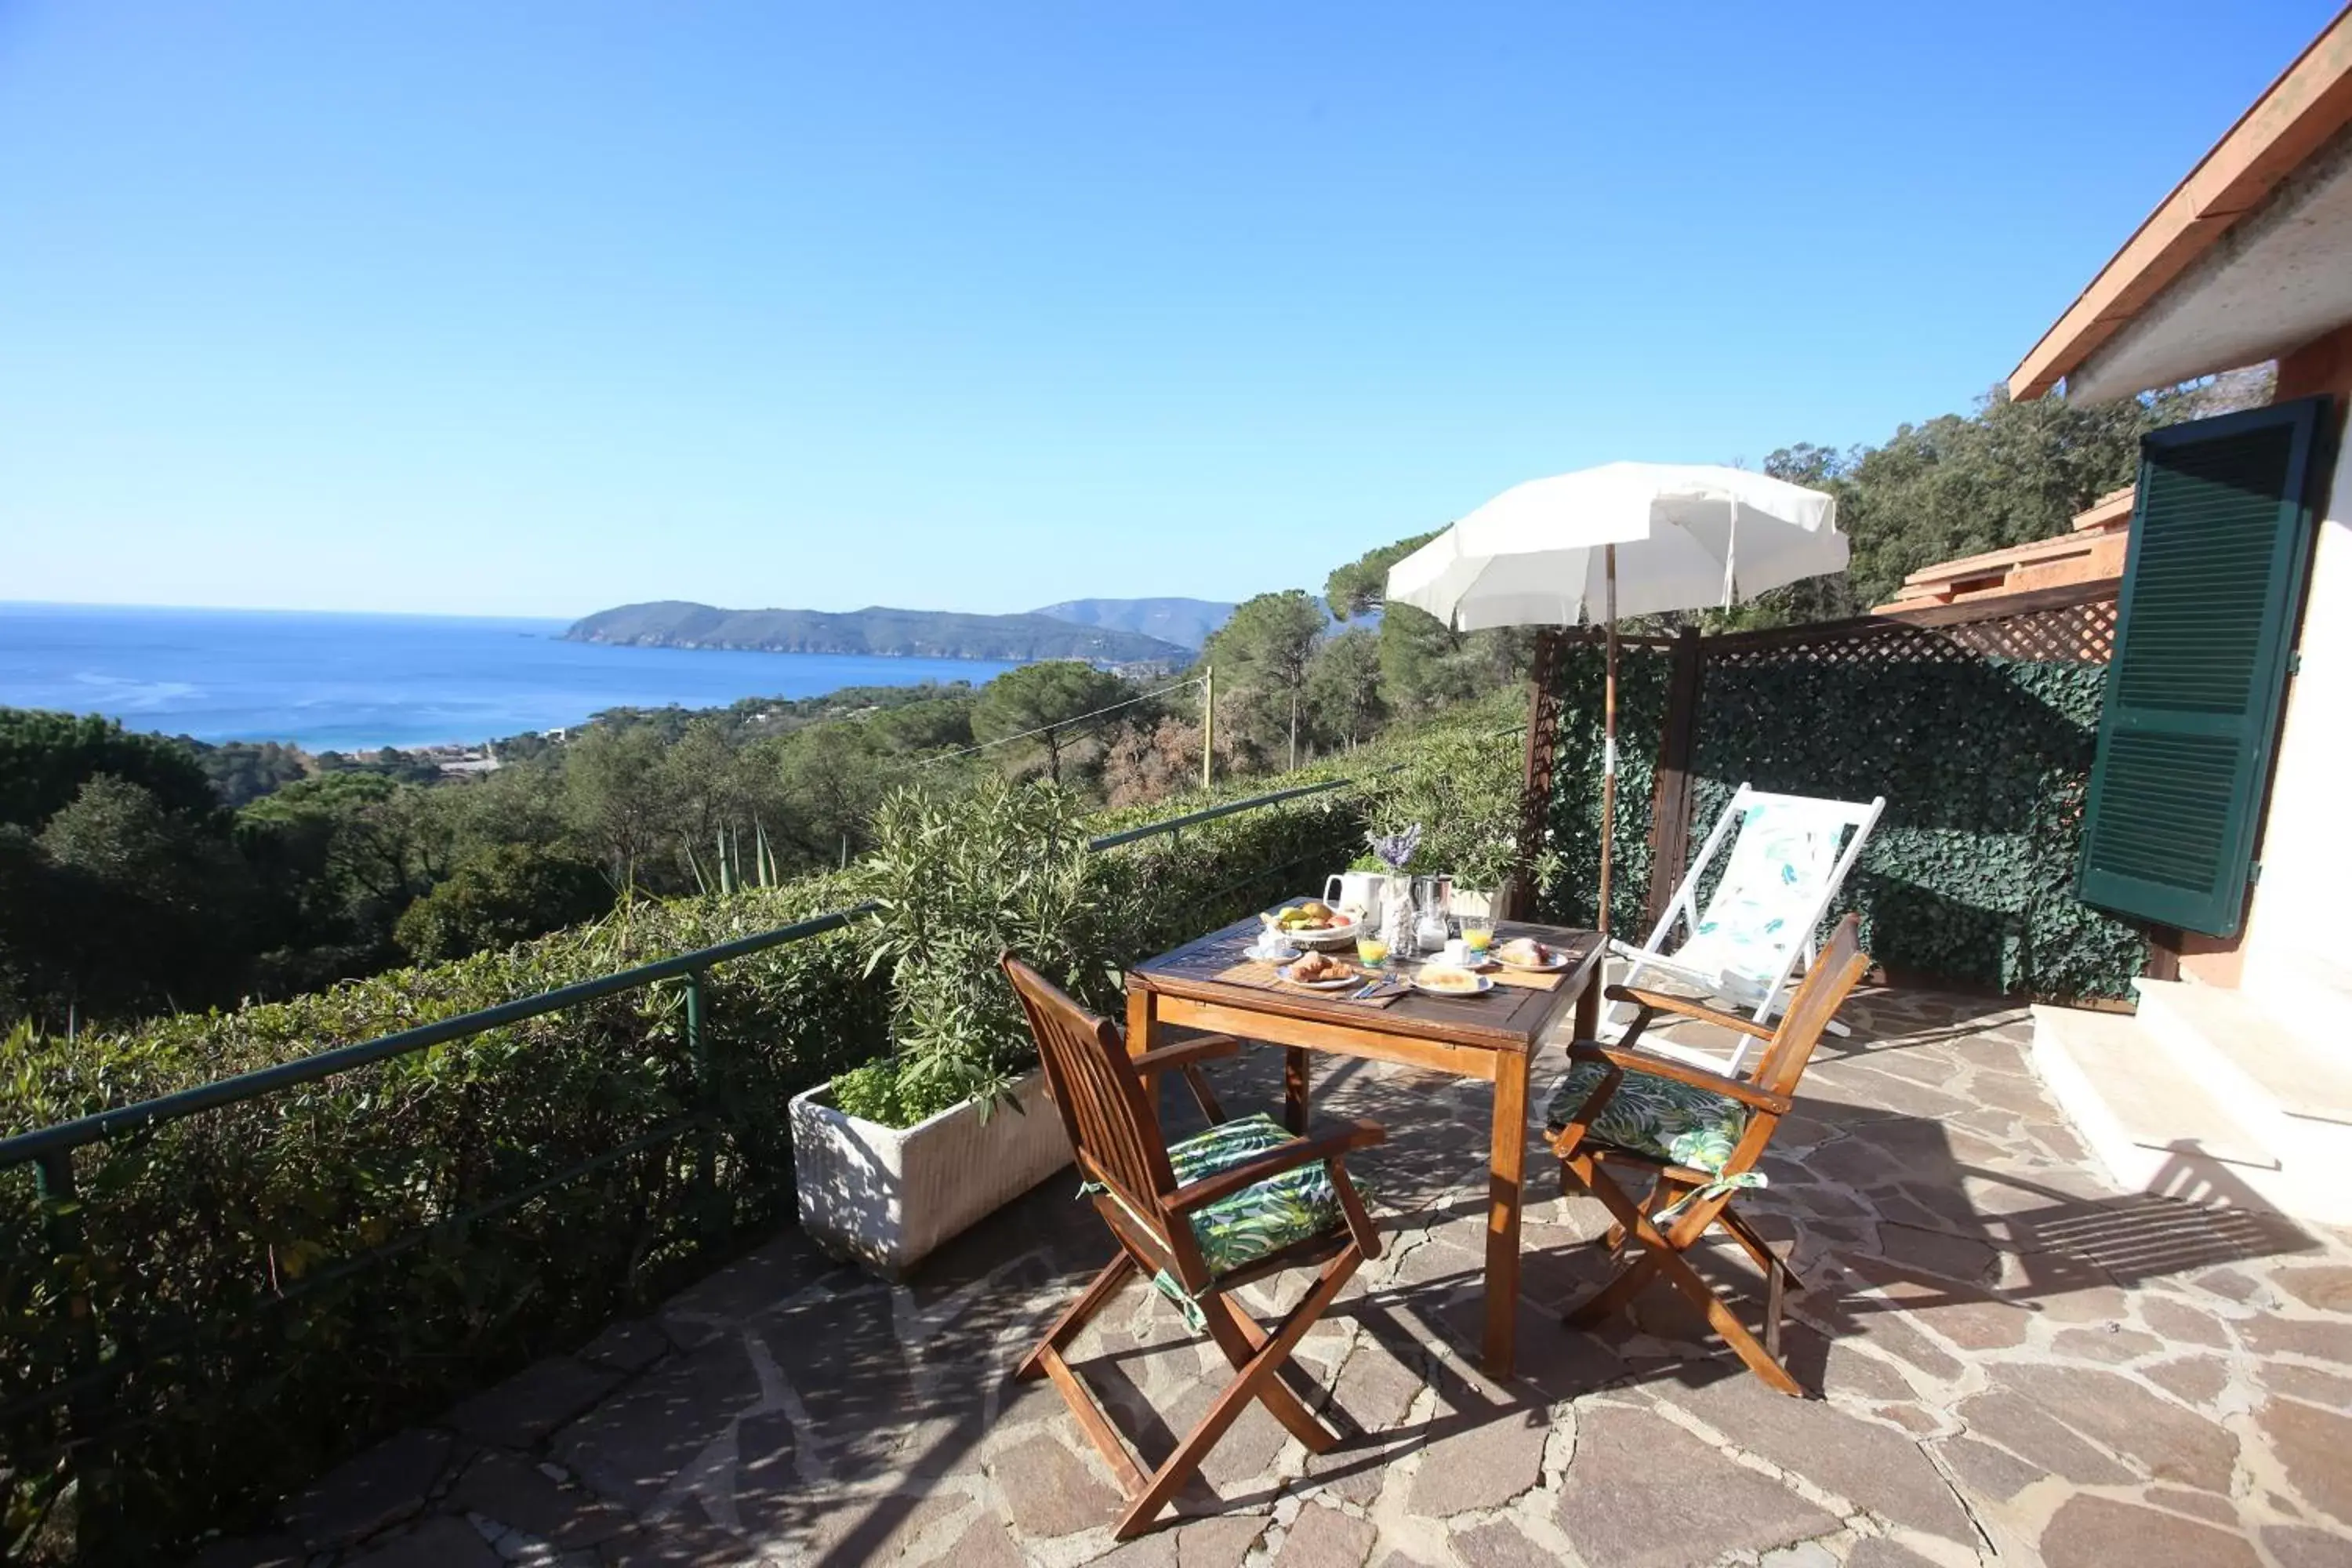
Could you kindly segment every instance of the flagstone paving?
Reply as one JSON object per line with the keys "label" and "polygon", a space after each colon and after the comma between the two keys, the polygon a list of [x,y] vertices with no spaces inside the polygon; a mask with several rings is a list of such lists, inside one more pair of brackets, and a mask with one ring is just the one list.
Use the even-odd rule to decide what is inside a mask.
{"label": "flagstone paving", "polygon": [[[788,1233],[668,1302],[353,1460],[283,1510],[279,1535],[212,1548],[201,1563],[392,1568],[411,1564],[925,1564],[1148,1568],[1512,1568],[1524,1564],[1890,1568],[2045,1562],[2053,1568],[2352,1564],[2352,1237],[2294,1227],[2207,1186],[2171,1199],[2118,1193],[2104,1181],[2032,1073],[2023,1014],[1950,996],[1872,992],[1849,1008],[1853,1036],[1825,1046],[1747,1206],[1808,1279],[1787,1335],[1792,1367],[1826,1397],[1800,1403],[1764,1390],[1664,1290],[1596,1335],[1559,1328],[1559,1310],[1600,1278],[1598,1205],[1558,1194],[1543,1161],[1528,1214],[1519,1377],[1498,1384],[1477,1373],[1486,1097],[1479,1086],[1367,1064],[1318,1064],[1318,1109],[1384,1121],[1392,1142],[1361,1161],[1388,1246],[1298,1354],[1348,1444],[1313,1458],[1254,1405],[1159,1532],[1114,1547],[1118,1490],[1049,1386],[1011,1383],[1008,1369],[1109,1247],[1065,1179],[1048,1182],[896,1288],[833,1264]],[[1126,1434],[1156,1461],[1202,1411],[1227,1369],[1152,1292],[1135,1288],[1097,1321],[1073,1354]],[[1219,1069],[1229,1105],[1272,1099],[1278,1064],[1266,1052]],[[1743,1260],[1711,1253],[1702,1270],[1737,1288],[1754,1282]],[[1295,1300],[1295,1279],[1248,1293],[1263,1317]]]}

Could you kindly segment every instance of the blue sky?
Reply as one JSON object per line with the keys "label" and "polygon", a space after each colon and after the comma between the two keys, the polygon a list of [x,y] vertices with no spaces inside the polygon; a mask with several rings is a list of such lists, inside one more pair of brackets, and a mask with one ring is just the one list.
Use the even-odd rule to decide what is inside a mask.
{"label": "blue sky", "polygon": [[1009,612],[1077,595],[1232,596],[1320,580],[1333,563],[1455,516],[1519,479],[1618,458],[1749,461],[1798,439],[1847,445],[1967,404],[2007,371],[2140,219],[2334,13],[2334,2],[1906,5],[782,5],[17,3],[0,5],[0,598],[562,615],[655,596],[840,609],[877,603]]}

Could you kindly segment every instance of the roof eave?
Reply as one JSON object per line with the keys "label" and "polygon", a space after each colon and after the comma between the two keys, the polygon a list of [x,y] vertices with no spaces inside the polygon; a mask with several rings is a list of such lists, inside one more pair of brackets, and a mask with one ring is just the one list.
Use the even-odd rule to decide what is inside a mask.
{"label": "roof eave", "polygon": [[2238,220],[2259,206],[2284,180],[2352,119],[2352,5],[2348,4],[2145,221],[2011,374],[2007,386],[2013,400],[2037,397],[2053,389],[2177,278]]}

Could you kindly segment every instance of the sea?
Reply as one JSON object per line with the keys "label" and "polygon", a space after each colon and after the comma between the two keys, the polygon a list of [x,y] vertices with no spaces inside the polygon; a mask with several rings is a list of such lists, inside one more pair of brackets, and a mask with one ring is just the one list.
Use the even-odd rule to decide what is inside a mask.
{"label": "sea", "polygon": [[0,706],[57,710],[117,718],[128,728],[208,741],[279,741],[316,752],[468,743],[573,725],[614,707],[719,707],[748,697],[806,698],[853,686],[965,680],[978,686],[1013,666],[994,661],[612,647],[561,640],[568,622],[559,620],[0,603]]}

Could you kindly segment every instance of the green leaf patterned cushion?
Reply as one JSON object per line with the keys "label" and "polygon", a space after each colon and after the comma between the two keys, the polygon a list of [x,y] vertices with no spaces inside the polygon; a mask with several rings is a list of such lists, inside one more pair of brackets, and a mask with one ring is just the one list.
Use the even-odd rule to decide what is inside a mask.
{"label": "green leaf patterned cushion", "polygon": [[[1194,1212],[1189,1218],[1212,1275],[1222,1275],[1330,1229],[1342,1219],[1339,1199],[1327,1163],[1318,1161],[1258,1182],[1231,1196]],[[1169,1154],[1180,1188],[1296,1141],[1293,1135],[1262,1113],[1232,1121],[1170,1146]]]}
{"label": "green leaf patterned cushion", "polygon": [[[1708,1089],[1630,1070],[1588,1128],[1592,1137],[1627,1150],[1718,1175],[1746,1130],[1749,1112],[1739,1102]],[[1574,1064],[1548,1102],[1547,1125],[1555,1131],[1563,1127],[1607,1076],[1606,1064],[1590,1061]],[[1737,1185],[1761,1185],[1760,1178],[1751,1182],[1743,1177]]]}

